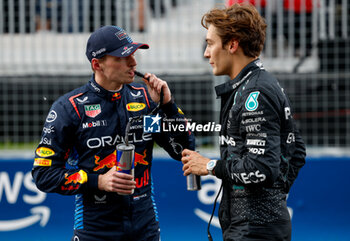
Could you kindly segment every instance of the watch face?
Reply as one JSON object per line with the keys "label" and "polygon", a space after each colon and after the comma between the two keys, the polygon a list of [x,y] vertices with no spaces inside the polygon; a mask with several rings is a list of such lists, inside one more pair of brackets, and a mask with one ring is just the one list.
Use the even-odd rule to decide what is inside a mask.
{"label": "watch face", "polygon": [[208,168],[213,168],[215,165],[215,161],[210,161],[208,164]]}

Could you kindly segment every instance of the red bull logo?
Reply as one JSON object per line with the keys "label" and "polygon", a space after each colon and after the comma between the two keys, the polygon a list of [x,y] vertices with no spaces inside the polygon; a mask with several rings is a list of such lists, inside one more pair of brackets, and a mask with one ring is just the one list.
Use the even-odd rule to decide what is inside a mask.
{"label": "red bull logo", "polygon": [[115,101],[121,98],[121,94],[117,92],[115,93],[114,93],[111,100],[114,101]]}
{"label": "red bull logo", "polygon": [[116,165],[116,151],[114,151],[114,152],[105,157],[106,158],[100,159],[100,157],[95,155],[95,163],[97,166],[92,170],[97,171],[104,168],[104,167],[111,168]]}
{"label": "red bull logo", "polygon": [[149,169],[146,169],[144,172],[142,177],[136,178],[135,179],[136,184],[136,188],[140,188],[144,186],[147,186],[149,183]]}
{"label": "red bull logo", "polygon": [[[117,159],[116,152],[117,151],[115,151],[102,159],[100,159],[100,157],[95,155],[95,163],[97,166],[92,170],[97,171],[106,167],[109,168],[111,168],[117,164],[116,159]],[[149,164],[148,161],[145,160],[146,156],[146,151],[148,150],[144,150],[143,155],[140,154],[135,152],[134,163],[135,167],[138,164],[144,165],[148,165]],[[120,170],[121,170],[120,167],[117,167],[117,171]]]}
{"label": "red bull logo", "polygon": [[144,150],[143,155],[140,154],[135,152],[134,162],[135,164],[133,165],[137,166],[138,163],[142,165],[148,165],[149,163],[145,160],[146,156],[146,151],[148,150]]}
{"label": "red bull logo", "polygon": [[72,175],[65,174],[65,178],[67,181],[66,180],[65,185],[71,184],[71,183],[75,184],[79,183],[82,184],[86,182],[87,182],[87,173],[85,171],[81,170],[79,172],[71,174]]}

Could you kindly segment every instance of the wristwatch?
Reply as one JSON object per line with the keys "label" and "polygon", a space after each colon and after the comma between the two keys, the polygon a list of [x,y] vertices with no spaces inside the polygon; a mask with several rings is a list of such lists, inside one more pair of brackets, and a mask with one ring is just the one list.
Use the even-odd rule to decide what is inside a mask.
{"label": "wristwatch", "polygon": [[218,160],[210,160],[207,164],[207,169],[210,175],[214,175],[213,172],[214,169],[216,165],[217,161]]}

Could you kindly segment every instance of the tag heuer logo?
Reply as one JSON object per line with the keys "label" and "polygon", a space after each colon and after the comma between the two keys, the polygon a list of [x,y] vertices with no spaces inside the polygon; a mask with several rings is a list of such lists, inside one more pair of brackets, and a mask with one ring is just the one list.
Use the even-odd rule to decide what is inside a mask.
{"label": "tag heuer logo", "polygon": [[97,116],[97,115],[101,113],[101,109],[100,104],[97,104],[93,105],[86,105],[84,106],[85,110],[85,114],[88,116],[93,118]]}

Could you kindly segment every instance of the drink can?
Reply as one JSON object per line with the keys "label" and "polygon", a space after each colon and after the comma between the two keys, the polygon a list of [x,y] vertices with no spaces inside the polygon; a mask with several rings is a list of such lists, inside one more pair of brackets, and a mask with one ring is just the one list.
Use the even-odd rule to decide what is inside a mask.
{"label": "drink can", "polygon": [[[135,146],[131,144],[125,145],[127,144],[118,144],[116,148],[117,150],[117,171],[120,172],[128,174],[134,176],[134,158]],[[117,194],[124,195],[126,194],[119,193]],[[133,190],[132,195],[134,191],[135,190]]]}
{"label": "drink can", "polygon": [[201,179],[199,175],[191,174],[190,174],[186,177],[187,185],[187,190],[192,191],[200,190],[201,188]]}

